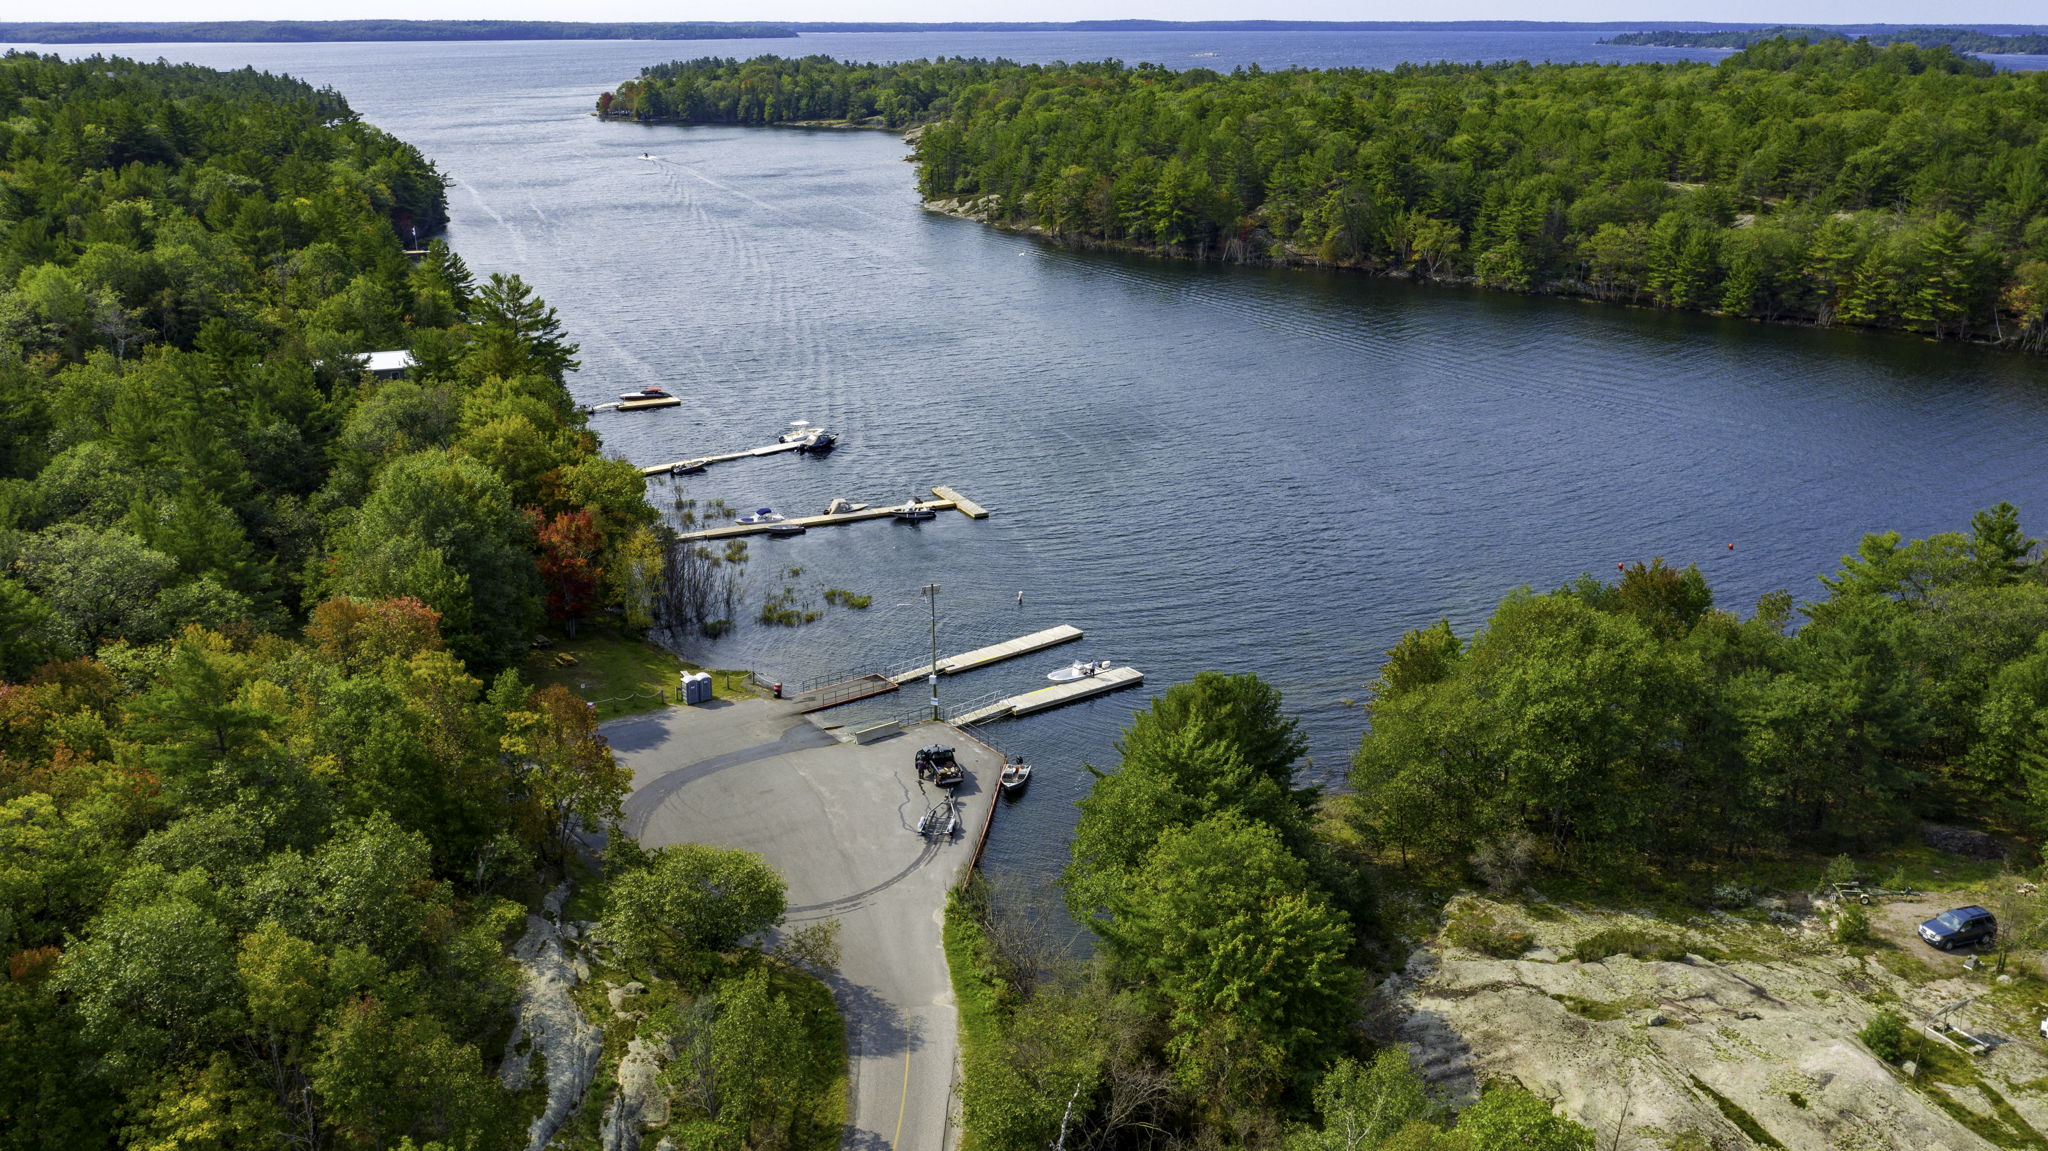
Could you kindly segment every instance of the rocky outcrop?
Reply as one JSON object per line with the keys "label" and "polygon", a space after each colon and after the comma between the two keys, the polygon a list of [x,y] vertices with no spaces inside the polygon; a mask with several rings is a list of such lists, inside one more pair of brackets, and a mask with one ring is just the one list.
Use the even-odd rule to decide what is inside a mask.
{"label": "rocky outcrop", "polygon": [[644,1127],[666,1124],[670,1117],[669,1100],[658,1079],[661,1068],[674,1054],[666,1046],[635,1037],[617,1068],[618,1090],[607,1109],[602,1131],[602,1151],[638,1151]]}
{"label": "rocky outcrop", "polygon": [[589,975],[587,963],[568,949],[561,920],[562,906],[570,888],[565,882],[543,900],[544,915],[528,915],[526,930],[512,953],[525,975],[516,1009],[516,1023],[501,1066],[501,1081],[508,1090],[521,1091],[528,1086],[531,1062],[537,1057],[543,1065],[547,1091],[547,1107],[530,1125],[527,1151],[541,1151],[582,1100],[594,1077],[602,1051],[602,1031],[585,1018],[569,992]]}
{"label": "rocky outcrop", "polygon": [[[1821,1151],[1849,1147],[1964,1150],[1992,1146],[1957,1118],[1955,1108],[1984,1105],[1975,1086],[1948,1093],[1946,1085],[1912,1078],[1875,1057],[1858,1039],[1858,1030],[1888,1001],[1914,1019],[1983,990],[1958,980],[1910,981],[1831,945],[1816,931],[1735,920],[1677,926],[1625,916],[1568,914],[1528,925],[1541,945],[1517,959],[1496,959],[1439,943],[1423,949],[1375,995],[1380,1037],[1406,1043],[1423,1076],[1451,1096],[1469,1100],[1488,1079],[1517,1081],[1597,1132],[1602,1149],[1661,1151],[1676,1133],[1692,1130],[1719,1148],[1752,1145],[1742,1125],[1752,1123],[1791,1151]],[[1720,959],[1646,960],[1619,954],[1595,962],[1550,958],[1569,954],[1572,942],[1617,924],[1683,936]],[[2048,1110],[2026,1087],[2048,1071],[2048,1060],[2029,1043],[2011,1041],[1972,1065],[2025,1122],[2040,1130]],[[2027,1022],[1978,1012],[1973,1030],[2012,1037]],[[1493,913],[1512,920],[1517,909],[1503,906]]]}

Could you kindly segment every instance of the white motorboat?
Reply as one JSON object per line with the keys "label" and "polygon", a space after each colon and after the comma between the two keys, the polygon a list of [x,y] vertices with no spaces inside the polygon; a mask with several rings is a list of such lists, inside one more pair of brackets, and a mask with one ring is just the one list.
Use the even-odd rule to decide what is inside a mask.
{"label": "white motorboat", "polygon": [[737,517],[736,523],[746,525],[763,525],[779,523],[786,518],[769,507],[758,508],[755,514]]}
{"label": "white motorboat", "polygon": [[1067,667],[1048,673],[1047,678],[1054,682],[1072,682],[1092,677],[1109,669],[1111,661],[1077,661]]}
{"label": "white motorboat", "polygon": [[621,393],[618,398],[620,402],[630,402],[670,398],[668,393],[661,386],[651,385],[632,392]]}
{"label": "white motorboat", "polygon": [[894,511],[894,518],[899,521],[908,522],[919,522],[932,520],[936,518],[937,514],[936,510],[919,504],[914,499]]}
{"label": "white motorboat", "polygon": [[999,782],[1002,790],[1006,793],[1016,793],[1028,784],[1033,768],[1022,761],[1021,757],[1014,762],[1006,762],[1001,770]]}
{"label": "white motorboat", "polygon": [[837,435],[820,426],[814,425],[804,420],[791,421],[789,430],[782,433],[778,439],[778,443],[798,445],[797,451],[807,453],[822,453],[830,451],[836,445]]}

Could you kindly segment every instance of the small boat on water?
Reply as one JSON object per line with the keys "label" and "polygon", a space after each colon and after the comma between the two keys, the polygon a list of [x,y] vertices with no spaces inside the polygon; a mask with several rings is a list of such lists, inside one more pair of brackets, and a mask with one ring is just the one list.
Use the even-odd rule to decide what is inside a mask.
{"label": "small boat on water", "polygon": [[836,435],[820,426],[813,425],[804,420],[791,421],[790,429],[779,436],[778,443],[796,444],[798,453],[814,453],[821,454],[831,451],[836,445],[837,439]]}
{"label": "small boat on water", "polygon": [[763,525],[780,523],[786,518],[768,507],[758,508],[755,514],[737,517],[736,523],[746,525]]}
{"label": "small boat on water", "polygon": [[842,498],[835,498],[829,503],[823,514],[829,515],[848,514],[864,510],[870,505],[852,501]]}
{"label": "small boat on water", "polygon": [[904,522],[921,522],[935,519],[937,515],[936,510],[920,504],[913,496],[906,504],[894,511],[894,519]]}
{"label": "small boat on water", "polygon": [[789,522],[772,523],[766,530],[766,534],[772,537],[787,537],[805,534],[807,528],[804,524]]}
{"label": "small boat on water", "polygon": [[694,460],[678,461],[670,467],[671,474],[678,475],[694,474],[701,473],[707,470],[708,464],[705,460]]}
{"label": "small boat on water", "polygon": [[1002,790],[1009,794],[1020,792],[1029,782],[1033,768],[1019,758],[1013,762],[1006,762],[1001,770],[999,782]]}
{"label": "small boat on water", "polygon": [[671,398],[669,394],[660,386],[651,385],[634,391],[619,394],[619,401],[623,403]]}
{"label": "small boat on water", "polygon": [[1048,673],[1047,679],[1059,683],[1072,682],[1092,677],[1109,668],[1111,661],[1077,661],[1067,667]]}

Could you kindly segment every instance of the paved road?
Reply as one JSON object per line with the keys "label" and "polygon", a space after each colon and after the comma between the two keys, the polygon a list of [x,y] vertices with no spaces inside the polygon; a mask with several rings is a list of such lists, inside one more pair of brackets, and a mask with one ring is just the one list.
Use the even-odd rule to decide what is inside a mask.
{"label": "paved road", "polygon": [[[648,848],[699,841],[758,852],[788,880],[790,924],[841,918],[842,966],[832,985],[848,1025],[853,1105],[841,1145],[861,1151],[940,1151],[948,1144],[947,1117],[957,1051],[957,1020],[941,941],[944,894],[966,868],[995,792],[1001,757],[948,728],[927,724],[870,745],[843,744],[802,718],[785,702],[749,700],[661,711],[604,725],[620,761],[634,773],[634,790],[626,804],[626,829]],[[956,841],[929,843],[912,830],[934,791],[918,782],[911,765],[915,749],[933,741],[953,745],[971,778],[959,788],[965,831]]]}

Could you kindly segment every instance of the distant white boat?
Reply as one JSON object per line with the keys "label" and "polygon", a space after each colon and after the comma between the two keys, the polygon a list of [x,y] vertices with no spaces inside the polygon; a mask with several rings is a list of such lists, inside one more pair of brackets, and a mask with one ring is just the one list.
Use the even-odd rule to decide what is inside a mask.
{"label": "distant white boat", "polygon": [[1112,661],[1077,661],[1067,667],[1048,673],[1047,678],[1054,682],[1072,682],[1092,677],[1109,669]]}
{"label": "distant white boat", "polygon": [[737,517],[736,523],[750,525],[762,525],[780,523],[786,518],[775,511],[771,508],[763,507],[758,509],[755,514]]}

